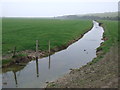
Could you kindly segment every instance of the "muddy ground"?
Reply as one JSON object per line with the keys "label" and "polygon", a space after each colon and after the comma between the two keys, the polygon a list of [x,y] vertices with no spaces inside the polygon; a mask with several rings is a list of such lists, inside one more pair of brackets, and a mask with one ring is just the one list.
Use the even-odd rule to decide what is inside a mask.
{"label": "muddy ground", "polygon": [[97,63],[93,64],[92,65],[88,64],[78,69],[75,69],[71,70],[71,72],[62,77],[55,81],[48,84],[47,87],[48,88],[118,88],[118,47],[115,46],[111,48],[109,52],[105,55],[104,54],[104,58],[103,58],[99,61]]}

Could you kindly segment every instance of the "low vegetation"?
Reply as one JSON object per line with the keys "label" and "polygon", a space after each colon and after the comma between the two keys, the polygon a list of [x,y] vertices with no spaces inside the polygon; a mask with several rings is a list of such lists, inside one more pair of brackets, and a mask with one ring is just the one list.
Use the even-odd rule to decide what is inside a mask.
{"label": "low vegetation", "polygon": [[[51,47],[52,49],[58,47],[63,46],[67,44],[72,40],[74,40],[79,37],[84,33],[89,30],[92,26],[92,21],[84,20],[65,20],[49,19],[31,18],[3,18],[2,21],[3,22],[2,27],[3,32],[2,33],[2,43],[3,49],[2,47],[3,57],[12,53],[13,53],[14,46],[15,48],[16,46],[16,51],[19,52],[27,50],[34,51],[36,47],[35,46],[36,40],[39,40],[39,50],[43,51],[48,50],[48,42],[50,39],[51,43]],[[8,61],[3,61],[6,62],[11,60],[6,60]]]}
{"label": "low vegetation", "polygon": [[111,46],[117,45],[119,41],[118,38],[118,22],[120,21],[101,21],[103,24],[103,28],[104,26],[105,32],[103,38],[104,40],[105,38],[105,41],[101,47],[105,53],[106,52],[110,49]]}
{"label": "low vegetation", "polygon": [[35,44],[36,40],[39,40],[39,44],[40,44],[39,48],[42,50],[44,50],[48,49],[47,45],[49,40],[51,41],[51,48],[55,48],[53,47],[58,46],[65,44],[69,41],[75,39],[75,38],[80,36],[80,35],[88,30],[92,26],[92,22],[90,21],[71,20],[62,20],[44,19],[40,19],[36,18],[31,19],[15,18],[3,18],[3,26],[2,24],[3,30],[3,39],[2,43],[3,47],[3,54],[11,52],[14,47],[16,46],[18,51],[27,50],[35,50]]}

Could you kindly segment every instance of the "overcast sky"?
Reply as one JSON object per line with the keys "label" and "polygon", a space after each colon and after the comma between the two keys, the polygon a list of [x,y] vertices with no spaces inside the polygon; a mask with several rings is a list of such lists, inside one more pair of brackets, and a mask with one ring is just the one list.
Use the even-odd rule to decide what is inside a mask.
{"label": "overcast sky", "polygon": [[94,13],[111,12],[118,11],[118,1],[120,0],[3,0],[1,1],[2,11],[2,16],[7,17],[48,17],[57,16],[66,15],[81,14]]}

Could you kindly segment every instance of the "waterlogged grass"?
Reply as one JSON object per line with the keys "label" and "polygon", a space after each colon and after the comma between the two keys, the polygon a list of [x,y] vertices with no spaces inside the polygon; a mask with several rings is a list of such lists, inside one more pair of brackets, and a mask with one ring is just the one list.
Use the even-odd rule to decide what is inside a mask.
{"label": "waterlogged grass", "polygon": [[39,49],[43,50],[47,50],[48,48],[48,42],[50,39],[51,43],[51,48],[53,48],[57,46],[65,45],[66,44],[71,40],[72,40],[78,37],[82,34],[88,30],[89,30],[92,25],[92,21],[82,20],[61,20],[49,19],[29,18],[3,18],[2,21],[2,31],[3,29],[2,36],[2,40],[3,49],[2,47],[3,54],[10,53],[12,53],[11,52],[15,46],[17,47],[17,51],[30,50],[35,50],[35,44],[36,40],[39,40]]}
{"label": "waterlogged grass", "polygon": [[[102,52],[100,53],[101,54],[96,57],[98,58],[93,59],[93,61],[89,63],[91,64],[95,63],[104,57],[104,56],[108,51],[109,53],[109,51],[112,46],[117,47],[118,47],[118,43],[120,43],[118,36],[118,25],[119,21],[112,21],[109,20],[105,21],[98,21],[102,23],[103,23],[104,31],[105,29],[103,37],[106,39],[104,43],[102,43],[102,45],[96,50],[101,51],[102,50]],[[117,52],[116,54],[118,54]]]}

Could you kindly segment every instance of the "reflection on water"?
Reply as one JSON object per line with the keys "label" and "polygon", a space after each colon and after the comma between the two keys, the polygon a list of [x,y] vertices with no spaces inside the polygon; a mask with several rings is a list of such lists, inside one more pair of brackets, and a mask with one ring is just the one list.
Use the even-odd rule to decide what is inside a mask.
{"label": "reflection on water", "polygon": [[39,70],[38,59],[36,59],[36,69],[37,77],[39,77]]}
{"label": "reflection on water", "polygon": [[17,83],[18,85],[17,80],[16,72],[13,71],[15,82],[17,88]]}
{"label": "reflection on water", "polygon": [[[21,72],[19,71],[23,69],[23,67],[22,66],[17,66],[18,70],[16,71],[17,70],[12,68],[10,70],[12,70],[12,73],[13,73],[14,83],[15,83],[15,86],[16,88],[20,85],[18,85],[19,83],[18,83],[19,82],[18,79],[17,79],[19,76]],[[39,62],[38,62],[38,59],[35,60],[36,61],[36,77],[39,77]],[[8,76],[6,72],[6,75],[4,74],[3,79],[4,81],[3,81],[3,85],[7,85],[7,82],[6,83],[4,78],[5,78],[4,76]],[[48,63],[48,69],[50,69],[50,55],[49,55],[48,61],[49,61],[49,63]],[[19,74],[17,72],[19,72]],[[18,67],[19,67],[19,68]],[[10,77],[9,77],[10,78]],[[7,81],[7,80],[6,80]]]}
{"label": "reflection on water", "polygon": [[50,69],[50,61],[51,63],[50,59],[51,59],[49,54],[48,58],[49,56],[49,62],[48,69]]}
{"label": "reflection on water", "polygon": [[66,49],[56,53],[50,56],[40,59],[29,62],[28,64],[24,66],[20,66],[18,65],[10,67],[6,69],[3,69],[2,80],[3,78],[3,88],[38,88],[42,88],[46,86],[46,83],[44,82],[52,81],[58,78],[67,73],[68,73],[70,68],[78,68],[86,64],[92,60],[92,59],[96,57],[96,48],[99,47],[101,42],[104,42],[100,39],[102,39],[103,32],[103,28],[99,26],[97,22],[93,22],[94,24],[93,28],[87,33],[79,40],[71,45]]}

